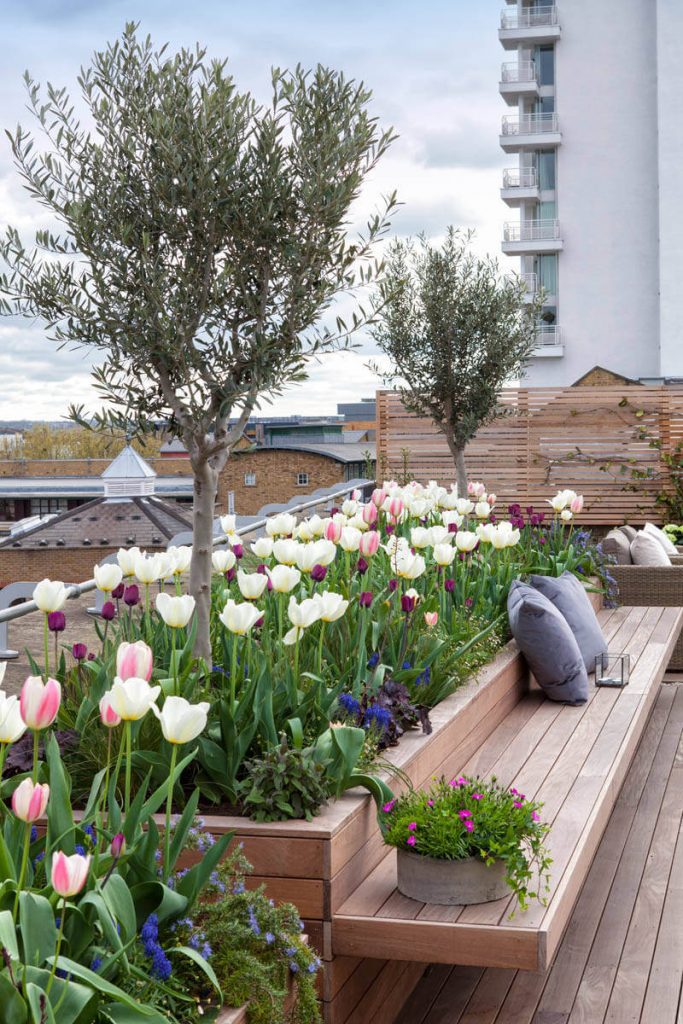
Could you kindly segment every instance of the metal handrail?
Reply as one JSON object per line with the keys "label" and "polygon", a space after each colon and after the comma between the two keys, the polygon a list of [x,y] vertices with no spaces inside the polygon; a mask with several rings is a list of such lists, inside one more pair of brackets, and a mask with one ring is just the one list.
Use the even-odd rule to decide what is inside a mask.
{"label": "metal handrail", "polygon": [[553,347],[561,344],[560,326],[556,324],[552,325],[544,324],[538,324],[536,335],[540,347]]}
{"label": "metal handrail", "polygon": [[502,135],[511,136],[523,134],[535,134],[557,132],[558,128],[557,114],[553,112],[543,112],[518,115],[507,115],[503,117],[502,126]]}
{"label": "metal handrail", "polygon": [[558,219],[537,219],[520,222],[508,222],[504,224],[504,241],[509,242],[560,239],[560,224]]}
{"label": "metal handrail", "polygon": [[556,5],[548,5],[524,10],[502,11],[500,27],[504,29],[514,29],[555,26],[558,24],[558,13]]}
{"label": "metal handrail", "polygon": [[537,80],[535,61],[531,60],[520,60],[516,61],[503,63],[501,70],[501,83],[523,83],[536,82]]}
{"label": "metal handrail", "polygon": [[[320,495],[316,498],[295,505],[282,511],[295,514],[347,495],[358,488],[358,481],[351,485],[329,494]],[[39,610],[35,601],[29,600],[8,608],[0,610],[0,624],[9,622]],[[67,599],[74,599],[97,589],[95,580],[91,579],[77,584],[66,585]],[[240,536],[248,535],[265,526],[270,515],[247,524],[235,531]],[[228,542],[228,536],[213,537],[213,546],[218,546]]]}
{"label": "metal handrail", "polygon": [[530,167],[528,168],[511,168],[503,170],[503,188],[536,188],[538,180],[536,168]]}

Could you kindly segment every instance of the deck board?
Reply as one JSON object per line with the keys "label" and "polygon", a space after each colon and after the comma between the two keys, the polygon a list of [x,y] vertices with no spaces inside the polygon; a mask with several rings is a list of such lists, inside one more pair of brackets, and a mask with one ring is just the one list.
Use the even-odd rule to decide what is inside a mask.
{"label": "deck board", "polygon": [[443,967],[428,970],[395,1024],[407,1024],[553,1024],[675,1024],[682,1005],[683,944],[683,684],[669,683],[661,687],[652,713],[552,966],[546,973],[522,971],[512,972],[506,969],[453,967],[446,975]]}
{"label": "deck board", "polygon": [[[543,801],[543,818],[552,824],[548,842],[553,860],[549,906],[534,904],[511,920],[512,899],[463,908],[433,908],[403,897],[395,890],[395,853],[391,850],[333,917],[333,950],[344,955],[371,955],[371,950],[381,949],[384,956],[407,960],[425,957],[443,963],[531,970],[547,967],[556,951],[618,795],[659,690],[673,640],[683,617],[681,609],[635,608],[603,613],[603,623],[611,650],[627,650],[631,657],[631,681],[624,691],[591,687],[589,703],[578,709],[550,703],[531,691],[512,712],[517,727],[513,734],[507,720],[502,722],[463,766],[465,773],[475,770],[495,775],[504,785],[515,785],[529,797]],[[673,857],[673,848],[652,882],[661,889],[661,873]],[[649,904],[642,904],[643,919]]]}

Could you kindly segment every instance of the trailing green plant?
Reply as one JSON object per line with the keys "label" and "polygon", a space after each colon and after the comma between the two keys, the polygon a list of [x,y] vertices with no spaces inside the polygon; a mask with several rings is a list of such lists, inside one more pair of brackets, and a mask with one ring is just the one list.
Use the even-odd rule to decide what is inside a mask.
{"label": "trailing green plant", "polygon": [[290,748],[284,734],[279,746],[268,751],[259,757],[246,762],[245,769],[247,777],[239,788],[245,810],[255,821],[272,821],[290,818],[311,820],[329,796],[324,764],[314,759],[309,750]]}
{"label": "trailing green plant", "polygon": [[386,844],[427,857],[448,860],[459,860],[471,857],[481,858],[488,865],[503,860],[506,870],[506,880],[521,909],[525,909],[530,899],[545,901],[544,892],[548,890],[550,858],[543,842],[549,828],[540,819],[541,804],[529,800],[514,788],[506,789],[495,781],[460,776],[449,780],[443,777],[425,791],[409,790],[406,794],[391,798],[383,807],[380,820]]}

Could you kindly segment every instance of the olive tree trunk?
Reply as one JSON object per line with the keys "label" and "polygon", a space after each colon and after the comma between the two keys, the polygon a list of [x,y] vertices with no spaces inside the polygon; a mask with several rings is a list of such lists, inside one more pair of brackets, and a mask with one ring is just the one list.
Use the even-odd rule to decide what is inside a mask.
{"label": "olive tree trunk", "polygon": [[450,431],[447,429],[444,431],[450,451],[454,460],[458,497],[467,497],[467,488],[468,478],[465,457],[465,449],[463,445],[458,444]]}
{"label": "olive tree trunk", "polygon": [[193,497],[193,536],[190,572],[190,591],[196,602],[197,631],[194,652],[197,656],[204,658],[211,666],[210,619],[213,536],[213,523],[219,476],[219,472],[205,460],[199,459],[192,463],[194,478]]}

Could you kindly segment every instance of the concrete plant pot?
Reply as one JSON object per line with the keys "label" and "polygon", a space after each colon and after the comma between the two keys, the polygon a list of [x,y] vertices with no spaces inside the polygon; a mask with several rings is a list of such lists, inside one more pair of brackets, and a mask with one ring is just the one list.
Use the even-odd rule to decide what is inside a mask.
{"label": "concrete plant pot", "polygon": [[511,894],[505,879],[505,863],[501,859],[488,866],[479,858],[471,857],[458,860],[445,860],[428,857],[406,850],[397,850],[397,888],[404,896],[428,904],[451,905],[464,905],[484,903],[500,899]]}

